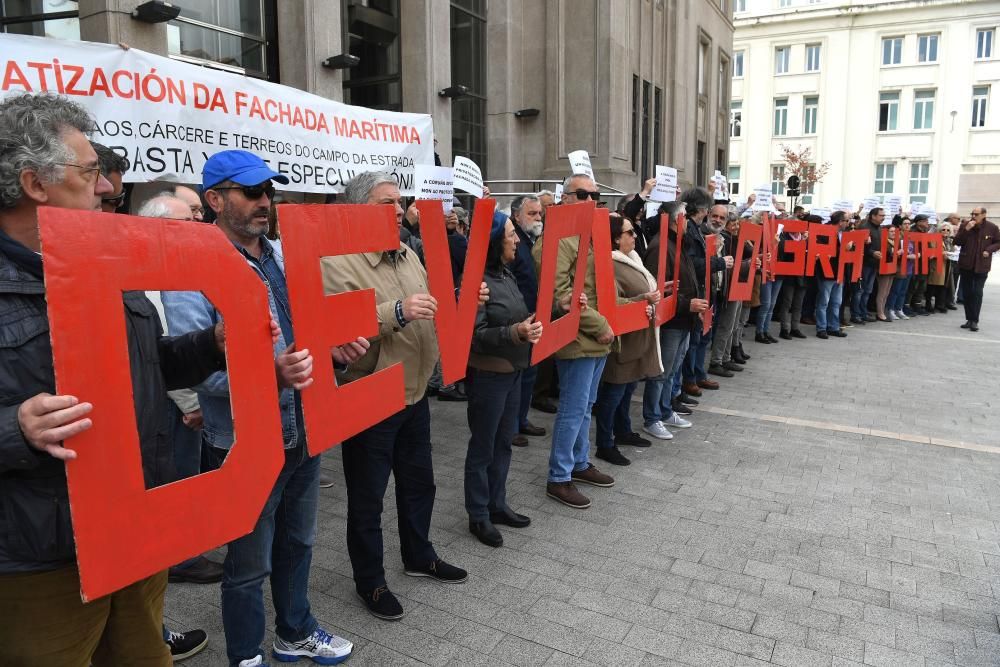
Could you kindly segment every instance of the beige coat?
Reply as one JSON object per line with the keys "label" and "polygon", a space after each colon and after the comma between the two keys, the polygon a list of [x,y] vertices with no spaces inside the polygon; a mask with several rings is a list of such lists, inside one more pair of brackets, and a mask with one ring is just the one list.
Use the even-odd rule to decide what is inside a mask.
{"label": "beige coat", "polygon": [[[659,339],[659,329],[652,320],[646,328],[625,334],[620,337],[620,350],[612,351],[609,356],[601,380],[613,384],[623,384],[661,375],[663,371],[660,358]],[[644,301],[644,294],[655,290],[655,280],[644,268],[638,256],[633,252],[634,257],[632,262],[625,261],[622,254],[616,252],[613,256],[615,277],[619,296],[630,302],[637,301]]]}
{"label": "beige coat", "polygon": [[374,288],[379,334],[372,339],[369,351],[337,376],[338,382],[350,382],[398,363],[403,363],[406,405],[412,405],[422,399],[439,354],[433,321],[419,320],[400,326],[395,315],[395,303],[417,293],[428,293],[426,272],[415,252],[401,244],[393,259],[389,252],[378,252],[327,257],[322,259],[322,275],[326,294]]}

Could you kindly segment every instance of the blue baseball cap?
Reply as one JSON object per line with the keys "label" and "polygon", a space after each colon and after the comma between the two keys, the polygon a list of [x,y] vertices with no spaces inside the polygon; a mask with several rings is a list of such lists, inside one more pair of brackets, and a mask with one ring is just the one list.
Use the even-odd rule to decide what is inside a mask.
{"label": "blue baseball cap", "polygon": [[494,214],[492,221],[490,236],[491,241],[502,239],[505,227],[509,217],[501,211],[497,210]]}
{"label": "blue baseball cap", "polygon": [[289,184],[289,178],[273,170],[258,156],[250,152],[238,150],[227,150],[212,155],[206,162],[203,169],[203,189],[206,190],[226,180],[230,180],[240,185],[253,186],[268,180],[273,180],[283,184]]}

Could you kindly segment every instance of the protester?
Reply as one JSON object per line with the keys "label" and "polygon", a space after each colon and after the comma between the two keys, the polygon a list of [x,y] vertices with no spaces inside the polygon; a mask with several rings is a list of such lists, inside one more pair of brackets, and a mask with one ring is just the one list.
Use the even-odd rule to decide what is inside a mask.
{"label": "protester", "polygon": [[[84,603],[81,599],[64,462],[77,458],[72,437],[90,428],[92,405],[83,397],[56,395],[36,210],[42,206],[100,212],[104,198],[114,194],[114,186],[101,174],[99,160],[86,135],[96,130],[95,121],[83,107],[62,97],[43,93],[15,95],[0,102],[0,335],[7,343],[0,364],[0,396],[20,398],[0,406],[0,656],[0,664],[22,667],[61,665],[115,666],[128,664],[171,665],[171,655],[163,635],[163,604],[168,572],[160,572],[103,597]],[[124,320],[144,482],[148,489],[173,480],[172,455],[163,424],[167,390],[193,385],[224,366],[222,325],[213,324],[177,338],[162,337],[153,306],[141,292],[124,292]],[[139,350],[156,350],[154,364]]]}
{"label": "protester", "polygon": [[[738,352],[740,317],[744,305],[738,301],[729,301],[729,293],[730,285],[738,268],[738,276],[745,281],[750,276],[751,252],[745,248],[740,266],[728,268],[724,271],[716,303],[715,331],[711,346],[709,373],[725,377],[732,377],[733,373],[742,371],[742,365],[746,363]],[[710,211],[710,216],[718,219],[723,226],[720,236],[723,244],[722,255],[735,257],[738,251],[739,219],[734,215],[727,214],[723,217],[722,206],[716,205]]]}
{"label": "protester", "polygon": [[[338,374],[338,382],[348,383],[399,362],[404,368],[405,408],[345,441],[341,447],[348,502],[347,515],[347,544],[353,570],[356,591],[371,615],[384,620],[398,620],[405,614],[401,604],[388,587],[383,566],[384,549],[381,522],[383,502],[390,474],[394,475],[398,527],[404,571],[409,576],[428,577],[443,583],[464,583],[468,573],[438,558],[429,536],[435,491],[430,435],[430,414],[426,393],[427,383],[439,354],[433,323],[438,301],[428,293],[426,273],[416,254],[403,243],[395,250],[327,257],[322,260],[323,285],[327,293],[374,289],[379,331],[365,355]],[[362,172],[349,181],[344,192],[344,201],[355,204],[390,204],[395,206],[398,224],[403,224],[402,198],[395,179],[383,172]],[[480,290],[480,303],[486,300],[485,286]]]}
{"label": "protester", "polygon": [[[560,385],[558,409],[554,423],[546,490],[547,496],[576,509],[586,509],[592,502],[576,488],[575,482],[601,487],[614,486],[614,478],[599,471],[589,460],[589,430],[592,408],[596,400],[599,383],[609,351],[615,337],[606,319],[596,309],[588,308],[581,312],[578,333],[574,340],[556,352],[555,356]],[[584,293],[589,303],[596,303],[596,288],[593,249],[581,249],[576,239],[564,237],[558,243],[554,290],[556,308],[572,291],[579,251],[587,251]],[[578,174],[565,178],[561,205],[599,199],[600,195],[593,178]],[[537,273],[541,273],[541,259],[545,235],[535,243],[532,251]]]}
{"label": "protester", "polygon": [[837,235],[833,237],[835,253],[830,262],[832,271],[828,277],[823,271],[822,263],[817,259],[815,270],[815,275],[817,279],[817,299],[815,311],[816,329],[816,336],[821,339],[827,339],[831,336],[846,337],[847,333],[841,328],[841,310],[843,285],[837,280],[839,265],[838,259],[841,246],[840,236],[850,222],[848,214],[843,211],[836,211],[831,215],[829,225],[836,225],[839,229]]}
{"label": "protester", "polygon": [[[772,276],[762,276],[760,287],[760,305],[757,312],[755,341],[764,344],[778,343],[778,339],[774,338],[769,332],[769,328],[773,313],[779,298],[784,278]],[[774,243],[778,244],[778,238],[774,237]]]}
{"label": "protester", "polygon": [[[889,312],[895,319],[904,320],[910,319],[910,313],[906,304],[906,296],[908,292],[908,287],[914,273],[916,256],[914,252],[914,245],[912,241],[905,241],[905,247],[901,244],[897,271],[894,277],[887,304]],[[909,231],[911,223],[908,217],[902,216],[895,217],[891,226],[896,229],[895,235],[898,239]]]}
{"label": "protester", "polygon": [[[880,273],[877,278],[876,299],[876,317],[878,321],[885,322],[890,322],[895,320],[895,316],[891,313],[886,313],[886,306],[890,290],[892,286],[894,278],[893,273],[883,274]],[[897,244],[897,228],[894,226],[890,226],[886,228],[887,239],[886,261],[890,262],[894,260],[896,253],[895,249]]]}
{"label": "protester", "polygon": [[983,296],[983,290],[991,265],[993,253],[1000,251],[1000,229],[986,218],[987,212],[985,208],[981,207],[972,210],[970,220],[963,224],[955,235],[955,244],[961,246],[958,263],[961,279],[962,299],[965,310],[966,322],[960,326],[974,332],[979,331],[979,320]]}
{"label": "protester", "polygon": [[205,210],[204,205],[199,194],[192,188],[182,185],[176,185],[173,189],[172,194],[186,203],[189,207],[193,221],[204,222]]}
{"label": "protester", "polygon": [[936,258],[931,261],[930,272],[928,276],[927,299],[927,310],[944,314],[948,312],[948,297],[953,283],[952,268],[952,263],[946,256],[954,251],[954,229],[950,223],[943,222],[937,226],[942,238],[942,256],[940,260]]}
{"label": "protester", "polygon": [[550,206],[559,204],[555,201],[555,196],[552,191],[545,189],[535,193],[542,208],[542,218],[544,222],[545,213]]}
{"label": "protester", "polygon": [[469,393],[467,416],[471,434],[465,462],[465,501],[470,531],[480,542],[493,547],[503,546],[503,537],[494,524],[502,524],[517,528],[528,526],[531,519],[513,511],[506,502],[506,481],[511,459],[511,442],[517,431],[523,370],[530,367],[531,344],[541,338],[542,328],[526,305],[513,275],[507,267],[515,258],[518,241],[514,223],[498,211],[493,218],[484,276],[491,297],[484,307],[479,309],[473,334],[467,374]]}
{"label": "protester", "polygon": [[[299,392],[310,384],[313,359],[308,349],[296,350],[280,243],[266,239],[269,208],[274,196],[274,182],[288,184],[288,178],[271,169],[259,156],[238,149],[214,153],[204,164],[202,182],[204,197],[216,216],[216,224],[266,287],[271,315],[279,325],[274,348],[285,461],[252,533],[228,543],[222,586],[222,615],[230,666],[250,667],[264,663],[261,647],[265,634],[264,581],[270,578],[277,625],[271,653],[282,662],[307,657],[330,665],[349,657],[354,644],[323,629],[311,613],[308,597],[309,572],[316,529],[320,457],[309,455]],[[203,413],[206,457],[212,468],[221,467],[235,440],[227,374],[221,371],[195,387]],[[163,292],[162,297],[171,332],[195,331],[220,321],[221,317],[214,305],[200,292]],[[332,351],[335,362],[346,363],[359,359],[369,344],[361,339]]]}
{"label": "protester", "polygon": [[617,294],[620,303],[646,302],[646,313],[650,321],[647,327],[620,336],[620,349],[613,349],[609,354],[598,390],[594,413],[596,421],[596,457],[615,465],[629,465],[630,461],[620,451],[616,445],[648,447],[651,443],[632,430],[630,414],[631,398],[640,380],[660,376],[663,372],[660,356],[659,333],[654,321],[655,307],[660,300],[655,277],[647,271],[635,247],[636,236],[631,222],[616,214],[610,217],[610,235],[613,249],[612,254]]}
{"label": "protester", "polygon": [[864,222],[858,229],[867,231],[869,235],[865,246],[861,281],[853,296],[851,322],[855,324],[864,324],[876,320],[868,313],[868,302],[873,291],[882,256],[881,247],[882,222],[885,216],[884,209],[877,207],[870,210]]}
{"label": "protester", "polygon": [[[803,339],[807,337],[798,329],[802,316],[803,305],[806,289],[806,276],[788,276],[782,282],[782,288],[779,305],[777,311],[780,324],[779,338],[786,340],[797,338]],[[791,232],[784,229],[779,236],[778,253],[780,261],[793,261],[793,255],[787,248],[787,244],[792,241],[805,243],[808,234],[804,232]],[[805,214],[804,210],[798,212],[796,217],[811,224],[821,224],[823,219],[818,216]]]}
{"label": "protester", "polygon": [[[928,281],[928,275],[921,270],[920,264],[908,287],[906,302],[910,310],[915,315],[927,316],[931,314],[926,307],[926,293]],[[929,217],[925,214],[917,214],[913,218],[911,223],[917,233],[926,233],[930,230]],[[917,252],[917,261],[921,260],[921,252]]]}
{"label": "protester", "polygon": [[129,167],[128,160],[109,148],[99,143],[91,142],[99,161],[102,175],[111,183],[114,189],[112,193],[101,199],[101,210],[106,213],[115,213],[123,209],[127,195],[123,180],[125,174]]}

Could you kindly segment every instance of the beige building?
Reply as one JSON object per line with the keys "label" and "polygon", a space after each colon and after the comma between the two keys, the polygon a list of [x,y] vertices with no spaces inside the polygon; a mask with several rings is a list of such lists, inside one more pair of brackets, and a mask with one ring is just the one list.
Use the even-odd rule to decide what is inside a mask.
{"label": "beige building", "polygon": [[[558,179],[567,174],[569,150],[588,150],[599,182],[630,192],[661,163],[677,167],[682,183],[701,183],[728,164],[728,117],[733,31],[730,0],[312,0],[171,0],[180,16],[162,23],[146,23],[155,3],[131,0],[7,0],[0,2],[0,31],[130,45],[150,52],[287,85],[354,105],[431,114],[434,120],[437,151],[446,165],[458,154],[477,161],[487,179]],[[132,13],[138,5],[147,5],[138,19]]]}

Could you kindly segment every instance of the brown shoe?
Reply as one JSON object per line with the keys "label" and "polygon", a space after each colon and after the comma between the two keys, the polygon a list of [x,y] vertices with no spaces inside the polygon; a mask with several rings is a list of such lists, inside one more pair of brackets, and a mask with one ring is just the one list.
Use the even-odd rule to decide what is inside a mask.
{"label": "brown shoe", "polygon": [[529,443],[528,439],[523,435],[517,434],[513,436],[511,444],[517,447],[528,447]]}
{"label": "brown shoe", "polygon": [[697,382],[697,386],[703,389],[716,390],[720,387],[719,383],[708,379],[700,380]]}
{"label": "brown shoe", "polygon": [[568,506],[578,509],[583,509],[588,508],[591,504],[590,500],[577,490],[573,482],[548,482],[546,489],[547,496]]}
{"label": "brown shoe", "polygon": [[614,478],[606,474],[602,473],[592,464],[588,464],[588,468],[581,471],[574,471],[571,476],[574,481],[580,482],[600,487],[610,487],[614,485]]}
{"label": "brown shoe", "polygon": [[691,383],[683,383],[682,388],[683,392],[687,395],[697,397],[702,395],[702,391],[697,384]]}

